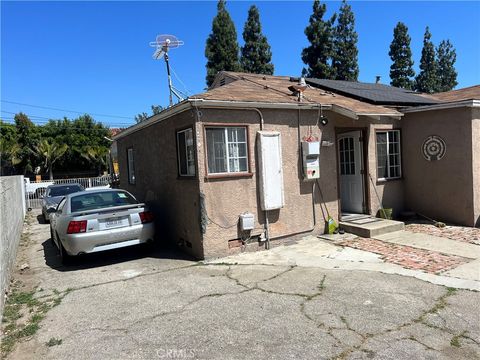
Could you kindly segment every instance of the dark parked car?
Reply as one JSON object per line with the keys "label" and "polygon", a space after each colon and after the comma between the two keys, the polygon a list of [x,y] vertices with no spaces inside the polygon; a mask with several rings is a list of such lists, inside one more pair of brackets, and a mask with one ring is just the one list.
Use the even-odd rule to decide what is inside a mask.
{"label": "dark parked car", "polygon": [[144,203],[140,203],[127,191],[112,189],[84,191],[68,195],[62,199],[55,212],[51,214],[51,221],[50,228],[52,240],[58,248],[61,256],[62,263],[67,263],[71,256],[113,249],[147,243],[152,243],[154,239],[154,229],[153,216]]}
{"label": "dark parked car", "polygon": [[45,222],[49,222],[50,218],[49,219],[50,213],[54,212],[60,202],[66,195],[84,190],[83,186],[77,183],[70,184],[65,184],[51,185],[46,188],[45,193],[42,200],[42,214]]}

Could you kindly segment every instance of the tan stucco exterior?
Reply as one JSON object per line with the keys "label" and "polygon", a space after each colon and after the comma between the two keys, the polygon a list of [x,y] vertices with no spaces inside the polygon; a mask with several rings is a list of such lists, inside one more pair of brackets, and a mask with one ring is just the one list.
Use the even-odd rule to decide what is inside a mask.
{"label": "tan stucco exterior", "polygon": [[[401,121],[386,118],[376,119],[365,117],[355,120],[330,111],[323,112],[329,119],[328,126],[316,126],[319,110],[293,109],[234,109],[233,104],[231,109],[223,109],[194,107],[118,139],[118,151],[120,167],[120,186],[130,191],[139,199],[148,203],[157,215],[158,233],[183,246],[185,250],[198,258],[210,258],[224,256],[241,250],[233,245],[241,236],[237,226],[239,215],[248,212],[255,214],[255,228],[250,235],[260,235],[264,230],[265,214],[260,207],[256,158],[256,135],[260,128],[260,113],[263,118],[264,125],[263,130],[275,130],[281,132],[285,204],[283,209],[268,211],[270,236],[272,240],[306,232],[323,233],[324,224],[318,187],[313,198],[313,182],[303,180],[300,140],[311,132],[322,139],[336,143],[336,136],[342,132],[358,129],[363,131],[366,139],[366,163],[385,207],[391,207],[401,212],[403,205],[403,182],[399,180],[376,184],[375,130],[398,128]],[[210,178],[206,172],[204,134],[205,125],[238,124],[248,125],[250,174],[239,177]],[[321,147],[319,183],[330,215],[339,221],[339,198],[337,168],[337,146]],[[178,177],[176,131],[192,125],[195,135],[197,176],[187,179]],[[379,207],[372,183],[365,175],[364,186],[368,187],[364,212],[375,214]],[[128,183],[126,154],[129,147],[134,147],[136,181],[134,185]],[[201,212],[199,202],[202,193],[208,220],[205,233],[201,233]]]}
{"label": "tan stucco exterior", "polygon": [[[403,151],[403,164],[405,184],[405,206],[414,211],[438,220],[471,226],[477,222],[480,211],[478,200],[480,193],[479,183],[480,165],[479,158],[480,148],[479,143],[480,135],[478,115],[478,110],[470,107],[457,107],[406,113],[402,121]],[[427,161],[422,154],[422,145],[426,138],[432,135],[440,136],[446,143],[446,154],[440,161]],[[472,111],[476,113],[476,117],[472,118]]]}

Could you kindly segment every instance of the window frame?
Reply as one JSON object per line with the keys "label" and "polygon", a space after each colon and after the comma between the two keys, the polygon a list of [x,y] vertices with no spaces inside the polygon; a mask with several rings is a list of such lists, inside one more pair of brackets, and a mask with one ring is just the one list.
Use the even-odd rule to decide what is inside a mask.
{"label": "window frame", "polygon": [[[251,162],[250,139],[250,129],[248,124],[240,123],[210,123],[208,124],[204,124],[203,128],[204,144],[205,175],[205,179],[228,178],[251,177],[254,175],[251,171]],[[245,138],[246,146],[246,154],[247,170],[240,172],[230,172],[214,173],[210,173],[208,167],[208,151],[207,134],[207,130],[212,128],[221,128],[225,129],[232,128],[244,128],[246,136]],[[228,152],[228,133],[226,133],[226,148]],[[228,165],[228,153],[227,155],[227,167]]]}
{"label": "window frame", "polygon": [[[133,147],[129,147],[125,150],[127,150],[127,172],[128,182],[131,186],[136,184],[135,165],[135,158],[134,149]],[[130,152],[131,154],[131,161],[133,166],[131,166],[130,161]],[[132,176],[133,174],[133,180],[132,178],[131,174]]]}
{"label": "window frame", "polygon": [[[383,182],[395,180],[402,179],[403,175],[402,150],[402,135],[400,129],[375,129],[375,138],[376,168],[377,182]],[[389,139],[389,132],[396,132],[398,135],[398,155],[398,159],[399,163],[398,165],[399,171],[399,175],[394,177],[390,176],[390,166],[391,168],[390,159],[390,153],[389,146],[391,143]],[[386,143],[386,156],[387,162],[386,166],[388,174],[388,177],[379,177],[378,166],[378,133],[385,133],[387,142]]]}
{"label": "window frame", "polygon": [[[177,129],[175,132],[176,141],[177,155],[177,174],[179,178],[195,178],[197,173],[196,158],[196,143],[193,129],[194,130],[193,126],[187,126],[189,127]],[[180,153],[180,149],[179,134],[187,132],[187,131],[191,131],[192,137],[193,159],[192,158],[194,169],[194,174],[188,174],[188,163],[187,154],[188,154],[187,147],[186,141],[185,143],[185,158],[187,162],[187,174],[182,174],[181,172]]]}

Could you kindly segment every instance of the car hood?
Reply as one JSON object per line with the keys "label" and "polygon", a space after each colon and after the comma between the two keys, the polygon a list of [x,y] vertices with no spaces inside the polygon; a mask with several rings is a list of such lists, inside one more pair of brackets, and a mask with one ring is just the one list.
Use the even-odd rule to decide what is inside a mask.
{"label": "car hood", "polygon": [[65,196],[56,196],[52,197],[44,198],[44,202],[47,207],[57,206],[64,197]]}

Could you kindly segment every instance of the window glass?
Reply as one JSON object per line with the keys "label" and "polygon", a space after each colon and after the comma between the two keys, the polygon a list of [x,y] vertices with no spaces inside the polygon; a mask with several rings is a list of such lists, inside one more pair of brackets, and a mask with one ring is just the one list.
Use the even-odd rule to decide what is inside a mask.
{"label": "window glass", "polygon": [[50,188],[47,197],[66,196],[64,195],[84,190],[78,185],[65,185],[65,186]]}
{"label": "window glass", "polygon": [[101,208],[105,208],[124,205],[137,204],[137,200],[127,192],[119,191],[95,192],[91,192],[87,191],[81,195],[75,196],[71,198],[71,211],[74,212],[83,211]]}
{"label": "window glass", "polygon": [[207,148],[208,170],[208,174],[248,172],[248,151],[246,139],[246,127],[211,127],[206,129]]}
{"label": "window glass", "polygon": [[177,150],[179,170],[179,176],[194,176],[195,174],[194,146],[193,137],[193,129],[188,129],[177,132]]}
{"label": "window glass", "polygon": [[127,156],[128,176],[128,180],[130,184],[135,184],[135,172],[134,159],[134,155],[133,148],[129,148],[127,151]]}
{"label": "window glass", "polygon": [[389,130],[391,131],[377,132],[376,141],[377,139],[377,175],[378,179],[384,179],[397,178],[401,177],[401,162],[400,139],[400,130]]}

